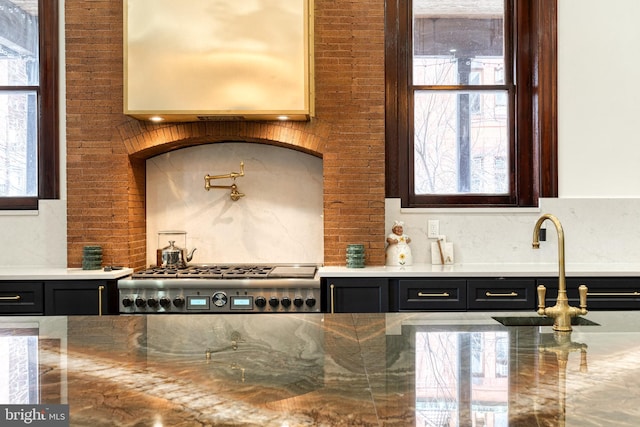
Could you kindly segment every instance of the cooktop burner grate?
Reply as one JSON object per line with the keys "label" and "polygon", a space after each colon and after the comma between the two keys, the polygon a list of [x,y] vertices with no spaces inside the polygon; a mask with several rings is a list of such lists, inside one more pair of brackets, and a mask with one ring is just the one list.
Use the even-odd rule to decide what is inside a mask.
{"label": "cooktop burner grate", "polygon": [[173,278],[192,278],[215,279],[240,279],[244,278],[257,279],[262,279],[270,277],[313,277],[316,269],[314,266],[303,266],[299,267],[293,266],[285,267],[279,266],[257,265],[195,265],[180,269],[159,267],[151,267],[145,270],[137,272],[132,275],[132,279]]}

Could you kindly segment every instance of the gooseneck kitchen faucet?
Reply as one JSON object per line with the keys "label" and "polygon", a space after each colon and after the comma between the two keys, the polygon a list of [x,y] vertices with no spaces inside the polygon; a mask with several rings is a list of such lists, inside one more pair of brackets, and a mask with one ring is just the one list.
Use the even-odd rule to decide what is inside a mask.
{"label": "gooseneck kitchen faucet", "polygon": [[539,302],[537,312],[540,316],[545,315],[554,319],[553,330],[558,331],[572,331],[571,322],[571,318],[587,314],[586,303],[588,288],[584,285],[579,285],[580,308],[569,306],[566,290],[564,244],[565,240],[562,226],[559,220],[554,215],[548,214],[544,214],[536,222],[533,232],[533,241],[532,245],[533,249],[540,249],[539,236],[542,223],[546,220],[550,220],[555,226],[558,236],[558,252],[559,274],[558,294],[556,304],[552,307],[545,307],[545,299],[546,289],[544,285],[539,285],[537,289]]}

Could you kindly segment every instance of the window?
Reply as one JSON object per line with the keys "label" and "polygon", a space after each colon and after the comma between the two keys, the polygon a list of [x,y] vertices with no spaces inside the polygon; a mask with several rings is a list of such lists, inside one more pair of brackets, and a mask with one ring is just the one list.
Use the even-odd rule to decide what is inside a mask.
{"label": "window", "polygon": [[445,2],[437,0],[386,0],[386,64],[387,98],[386,103],[387,197],[401,197],[403,207],[537,206],[538,197],[557,197],[556,52],[556,0],[534,0],[523,2],[512,0],[456,0]]}
{"label": "window", "polygon": [[58,2],[54,0],[0,0],[0,209],[37,209],[39,199],[54,199],[59,197],[58,170],[58,108],[57,104],[58,56]]}

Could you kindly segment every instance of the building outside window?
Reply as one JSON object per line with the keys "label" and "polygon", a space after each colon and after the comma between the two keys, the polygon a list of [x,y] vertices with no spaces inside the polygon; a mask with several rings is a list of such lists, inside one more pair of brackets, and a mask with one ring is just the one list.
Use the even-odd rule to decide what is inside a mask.
{"label": "building outside window", "polygon": [[57,51],[57,0],[0,0],[0,209],[36,209],[38,200],[58,197],[58,176]]}
{"label": "building outside window", "polygon": [[[403,207],[440,206],[535,206],[539,196],[552,196],[557,194],[555,156],[556,144],[555,89],[555,25],[544,25],[549,22],[555,23],[555,0],[535,0],[524,2],[509,0],[387,0],[386,32],[387,38],[387,197],[401,197]],[[541,182],[540,170],[551,177],[551,182]]]}

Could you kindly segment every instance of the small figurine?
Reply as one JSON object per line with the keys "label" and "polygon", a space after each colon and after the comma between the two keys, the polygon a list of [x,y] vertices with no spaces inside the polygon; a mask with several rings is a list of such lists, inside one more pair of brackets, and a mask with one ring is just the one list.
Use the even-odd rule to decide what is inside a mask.
{"label": "small figurine", "polygon": [[389,234],[386,240],[388,244],[386,251],[386,265],[394,266],[412,265],[412,258],[411,249],[408,245],[411,241],[410,237],[404,234],[403,229],[404,223],[401,221],[395,221],[392,228],[392,233]]}

